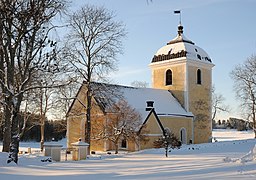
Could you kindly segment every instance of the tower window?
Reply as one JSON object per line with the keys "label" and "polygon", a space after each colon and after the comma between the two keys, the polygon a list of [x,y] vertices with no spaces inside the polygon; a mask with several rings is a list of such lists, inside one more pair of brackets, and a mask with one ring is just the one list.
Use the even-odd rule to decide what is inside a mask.
{"label": "tower window", "polygon": [[172,85],[172,72],[169,68],[166,72],[166,85]]}
{"label": "tower window", "polygon": [[201,76],[201,70],[199,68],[197,71],[197,84],[201,84],[202,82],[202,76],[201,78],[202,74]]}

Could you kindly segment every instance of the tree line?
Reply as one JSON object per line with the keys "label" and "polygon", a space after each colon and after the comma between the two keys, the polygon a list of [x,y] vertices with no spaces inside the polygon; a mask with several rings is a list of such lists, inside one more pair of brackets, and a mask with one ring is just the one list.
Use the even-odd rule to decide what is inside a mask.
{"label": "tree line", "polygon": [[[20,132],[22,132],[20,139],[22,141],[33,141],[40,142],[41,140],[40,120],[40,115],[36,114],[29,114],[29,118],[27,119],[25,127],[23,131],[22,128],[24,125],[24,119],[27,115],[23,114],[22,112],[20,116],[19,114],[20,123],[19,128],[20,126]],[[44,132],[45,136],[44,137],[45,141],[60,140],[66,137],[66,120],[48,120],[45,116],[45,127]],[[2,113],[0,113],[0,141],[4,140],[3,139],[3,132]]]}
{"label": "tree line", "polygon": [[239,131],[253,130],[253,122],[250,122],[242,119],[234,118],[230,118],[226,120],[220,120],[216,121],[214,120],[212,124],[212,128],[215,129],[235,129]]}

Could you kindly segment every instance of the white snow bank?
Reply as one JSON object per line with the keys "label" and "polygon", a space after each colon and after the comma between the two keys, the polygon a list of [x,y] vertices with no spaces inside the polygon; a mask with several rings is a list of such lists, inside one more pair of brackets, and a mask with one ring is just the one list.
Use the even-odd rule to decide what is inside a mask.
{"label": "white snow bank", "polygon": [[240,158],[240,162],[243,163],[245,163],[251,161],[256,160],[256,144],[253,149],[245,155],[244,156]]}
{"label": "white snow bank", "polygon": [[234,129],[213,129],[212,134],[213,139],[216,139],[218,142],[223,141],[229,141],[238,140],[253,139],[254,137],[254,132],[252,130],[246,131],[238,131]]}
{"label": "white snow bank", "polygon": [[225,162],[239,162],[244,164],[245,163],[250,162],[256,160],[256,143],[255,145],[248,153],[244,155],[240,158],[234,158],[226,157],[222,160]]}
{"label": "white snow bank", "polygon": [[[44,162],[40,161],[46,158],[35,152],[32,154],[21,154],[19,158],[19,164],[6,164],[8,153],[0,153],[0,179],[38,180],[67,180],[102,179],[106,180],[111,179],[143,179],[147,180],[164,179],[197,179],[249,179],[256,180],[256,161],[249,161],[255,154],[255,149],[256,139],[247,139],[245,140],[240,140],[190,145],[185,145],[180,149],[172,150],[169,154],[169,158],[165,158],[164,149],[151,149],[133,153],[114,155],[116,154],[107,155],[106,153],[93,155],[88,160],[78,161]],[[230,160],[237,160],[237,163],[226,163],[222,161],[225,157]],[[25,146],[35,147],[34,142]],[[239,137],[236,131],[232,131],[235,137]],[[239,159],[247,162],[245,163],[240,163]],[[252,151],[248,153],[251,149]]]}

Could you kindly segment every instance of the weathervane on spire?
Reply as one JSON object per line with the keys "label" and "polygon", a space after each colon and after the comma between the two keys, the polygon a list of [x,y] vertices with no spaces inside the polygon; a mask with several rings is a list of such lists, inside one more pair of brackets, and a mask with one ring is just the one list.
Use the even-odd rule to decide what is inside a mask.
{"label": "weathervane on spire", "polygon": [[178,28],[178,35],[181,36],[182,36],[183,32],[183,27],[181,23],[181,10],[176,10],[175,9],[174,14],[179,14],[180,16]]}
{"label": "weathervane on spire", "polygon": [[179,14],[179,23],[181,26],[181,10],[176,10],[175,9],[174,14]]}

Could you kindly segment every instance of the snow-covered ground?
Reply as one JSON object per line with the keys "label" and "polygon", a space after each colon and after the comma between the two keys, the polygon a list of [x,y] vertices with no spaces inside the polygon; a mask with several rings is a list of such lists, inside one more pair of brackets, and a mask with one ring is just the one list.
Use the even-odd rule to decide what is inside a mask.
{"label": "snow-covered ground", "polygon": [[[92,157],[86,160],[80,161],[43,162],[40,161],[45,158],[38,152],[39,143],[21,143],[21,149],[26,151],[29,146],[33,151],[32,155],[24,154],[19,156],[19,165],[13,164],[6,164],[7,153],[0,153],[0,180],[39,180],[52,179],[57,180],[100,179],[219,179],[256,179],[256,149],[252,150],[256,143],[254,136],[252,131],[245,132],[241,132],[230,130],[213,130],[213,136],[218,142],[206,144],[192,145],[187,145],[178,150],[172,150],[167,159],[164,155],[164,149],[151,149],[127,154],[111,155],[104,154]],[[61,143],[65,143],[63,140]],[[0,142],[0,148],[2,148]]]}
{"label": "snow-covered ground", "polygon": [[212,136],[218,141],[227,141],[238,140],[249,139],[253,139],[254,137],[254,133],[251,131],[238,131],[234,129],[227,130],[225,129],[214,129],[213,132]]}

